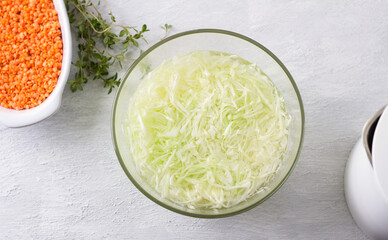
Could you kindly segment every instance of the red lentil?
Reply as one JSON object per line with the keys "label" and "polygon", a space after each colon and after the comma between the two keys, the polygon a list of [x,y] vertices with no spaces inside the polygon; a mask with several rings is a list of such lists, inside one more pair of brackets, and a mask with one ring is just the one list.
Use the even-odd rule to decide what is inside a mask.
{"label": "red lentil", "polygon": [[2,107],[19,110],[32,108],[39,105],[46,99],[56,86],[61,67],[63,51],[60,26],[55,8],[52,0],[0,0],[0,104]]}

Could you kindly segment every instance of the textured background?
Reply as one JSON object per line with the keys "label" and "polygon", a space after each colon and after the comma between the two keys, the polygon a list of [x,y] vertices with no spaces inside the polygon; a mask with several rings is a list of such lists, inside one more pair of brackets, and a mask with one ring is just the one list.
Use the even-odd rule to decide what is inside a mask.
{"label": "textured background", "polygon": [[0,126],[0,239],[180,239],[184,238],[211,239],[366,239],[363,234],[354,223],[347,209],[343,189],[343,173],[348,154],[359,136],[363,123],[388,101],[388,1],[288,1],[209,1],[205,0],[189,1],[176,1],[110,0],[110,4],[119,21],[129,25],[140,25],[146,22],[152,31],[146,36],[152,45],[164,34],[159,26],[166,23],[174,25],[171,34],[197,28],[219,28],[235,31],[253,38],[274,52],[289,69],[299,87],[304,101],[306,114],[306,130],[304,147],[297,166],[288,181],[270,200],[244,214],[228,218],[212,220],[196,219],[179,215],[156,205],[141,194],[129,181],[118,163],[111,143],[110,118],[114,94],[107,95],[100,82],[90,82],[83,92],[71,93],[67,88],[64,93],[62,107],[56,115],[36,125],[17,129],[10,129]]}

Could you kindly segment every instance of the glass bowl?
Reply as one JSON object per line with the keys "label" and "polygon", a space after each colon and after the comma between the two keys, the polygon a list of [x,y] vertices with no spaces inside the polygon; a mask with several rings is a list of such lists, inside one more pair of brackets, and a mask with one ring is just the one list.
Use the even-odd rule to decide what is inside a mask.
{"label": "glass bowl", "polygon": [[[151,200],[168,209],[181,214],[194,217],[213,218],[231,216],[248,210],[262,203],[277,191],[287,179],[295,165],[302,146],[304,127],[304,112],[301,97],[292,76],[278,58],[266,48],[252,39],[236,33],[222,30],[210,29],[200,29],[176,34],[157,43],[142,54],[132,65],[127,72],[115,97],[112,122],[112,133],[115,150],[121,166],[134,185]],[[190,209],[163,198],[150,186],[144,181],[137,171],[135,165],[130,156],[129,144],[125,136],[125,120],[127,113],[129,101],[147,71],[152,70],[158,66],[164,61],[178,55],[184,54],[196,50],[212,50],[235,54],[259,66],[270,78],[278,88],[285,100],[287,110],[292,118],[290,129],[289,142],[286,155],[281,166],[276,175],[265,190],[232,207],[217,210],[211,209]]]}

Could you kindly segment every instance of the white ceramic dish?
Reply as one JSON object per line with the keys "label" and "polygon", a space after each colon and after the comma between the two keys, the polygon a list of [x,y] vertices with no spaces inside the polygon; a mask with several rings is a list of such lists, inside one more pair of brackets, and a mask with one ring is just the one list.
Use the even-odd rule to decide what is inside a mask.
{"label": "white ceramic dish", "polygon": [[346,200],[350,211],[355,221],[358,225],[367,235],[373,239],[388,239],[388,197],[387,199],[388,187],[387,177],[388,171],[388,153],[386,145],[388,138],[388,107],[382,109],[366,123],[361,139],[357,142],[352,151],[346,166],[344,183]]}
{"label": "white ceramic dish", "polygon": [[41,121],[53,115],[60,107],[63,91],[66,85],[71,65],[72,49],[71,33],[69,21],[65,5],[63,0],[53,0],[55,8],[58,13],[58,17],[61,28],[63,45],[63,55],[61,72],[56,86],[48,98],[41,104],[33,108],[24,110],[18,110],[8,109],[0,106],[0,122],[9,127],[20,127],[30,125]]}

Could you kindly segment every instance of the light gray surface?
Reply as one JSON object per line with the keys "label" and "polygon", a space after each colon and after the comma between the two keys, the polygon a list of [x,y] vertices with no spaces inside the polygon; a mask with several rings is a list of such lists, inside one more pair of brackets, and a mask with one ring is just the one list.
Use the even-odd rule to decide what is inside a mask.
{"label": "light gray surface", "polygon": [[230,30],[246,35],[258,41],[275,53],[289,69],[299,87],[305,104],[306,122],[304,147],[298,163],[290,178],[276,194],[260,206],[238,216],[214,220],[196,219],[179,215],[156,205],[141,194],[129,181],[117,161],[111,141],[110,122],[113,94],[107,95],[100,82],[90,82],[83,92],[71,93],[67,88],[64,93],[62,107],[56,115],[36,125],[18,129],[8,129],[0,125],[0,239],[184,239],[366,239],[352,220],[345,202],[343,188],[343,173],[348,154],[359,136],[363,124],[375,111],[388,102],[388,1],[271,1],[163,1],[111,1],[110,4],[119,21],[131,25],[148,24],[152,31],[146,37],[152,43],[156,43],[163,34],[159,26],[165,23],[174,25],[172,34],[186,30],[200,28],[218,28]]}

